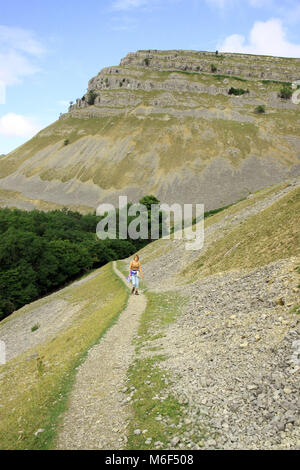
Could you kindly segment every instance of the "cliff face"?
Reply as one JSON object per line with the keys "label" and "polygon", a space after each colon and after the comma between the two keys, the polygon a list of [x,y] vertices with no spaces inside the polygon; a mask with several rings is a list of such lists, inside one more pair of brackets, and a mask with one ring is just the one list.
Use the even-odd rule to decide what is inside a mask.
{"label": "cliff face", "polygon": [[[139,51],[127,55],[118,66],[105,68],[89,82],[87,93],[76,101],[61,118],[18,149],[0,159],[0,204],[9,206],[52,208],[64,205],[84,211],[94,208],[102,201],[116,202],[118,195],[128,195],[129,199],[136,200],[148,193],[154,193],[164,202],[202,202],[209,209],[230,203],[262,187],[300,175],[300,106],[277,96],[284,83],[299,79],[300,59],[294,59],[188,51]],[[253,112],[258,105],[264,105],[267,112],[260,114]]]}

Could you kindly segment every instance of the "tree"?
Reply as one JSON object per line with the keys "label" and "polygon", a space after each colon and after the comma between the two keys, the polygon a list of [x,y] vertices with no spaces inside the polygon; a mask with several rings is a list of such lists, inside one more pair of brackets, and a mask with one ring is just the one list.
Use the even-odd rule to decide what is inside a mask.
{"label": "tree", "polygon": [[95,91],[95,90],[91,89],[93,90],[89,90],[88,94],[87,101],[89,105],[94,105],[96,99],[98,95]]}
{"label": "tree", "polygon": [[248,89],[246,90],[239,88],[237,88],[231,87],[228,92],[229,95],[233,95],[238,96],[243,95],[250,92],[249,91]]}
{"label": "tree", "polygon": [[265,106],[263,105],[258,105],[255,109],[255,113],[257,114],[261,114],[265,113]]}
{"label": "tree", "polygon": [[145,196],[141,199],[140,199],[139,203],[144,205],[146,206],[148,211],[152,210],[151,209],[151,205],[157,205],[161,202],[153,195],[147,195],[149,196]]}
{"label": "tree", "polygon": [[[29,212],[16,209],[0,209],[0,319],[4,318],[17,309],[28,303],[61,287],[92,268],[97,268],[113,260],[130,256],[151,241],[150,236],[145,240],[119,239],[119,226],[117,226],[117,240],[99,240],[96,236],[96,227],[102,217],[96,215],[96,212],[85,215],[67,208],[62,209],[45,212],[34,210]],[[141,203],[145,204],[149,221],[151,217],[151,204],[159,204],[158,199],[151,194],[141,199]],[[127,226],[136,216],[127,217]],[[128,203],[127,211],[132,204]]]}
{"label": "tree", "polygon": [[289,85],[284,85],[281,89],[279,93],[279,97],[286,100],[290,99],[293,93],[292,87]]}

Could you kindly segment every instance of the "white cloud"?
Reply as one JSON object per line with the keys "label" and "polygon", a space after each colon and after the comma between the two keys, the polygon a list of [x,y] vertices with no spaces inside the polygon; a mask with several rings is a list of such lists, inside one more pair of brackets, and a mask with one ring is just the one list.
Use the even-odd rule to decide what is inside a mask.
{"label": "white cloud", "polygon": [[227,7],[237,6],[239,5],[244,7],[247,3],[252,7],[260,8],[265,7],[271,7],[274,2],[274,0],[205,0],[207,4],[220,9],[223,10]]}
{"label": "white cloud", "polygon": [[294,44],[288,41],[286,37],[286,32],[280,19],[276,18],[272,18],[264,22],[256,21],[250,33],[248,40],[243,35],[235,34],[228,36],[218,48],[220,51],[229,52],[249,53],[250,54],[268,55],[286,57],[300,57],[300,44]]}
{"label": "white cloud", "polygon": [[126,11],[131,9],[136,8],[143,6],[145,6],[148,2],[148,0],[115,0],[112,5],[112,9],[115,10],[122,11]]}
{"label": "white cloud", "polygon": [[32,32],[21,28],[11,27],[0,25],[0,44],[7,47],[22,51],[35,56],[39,56],[43,54],[45,50],[41,43],[35,38]]}
{"label": "white cloud", "polygon": [[20,82],[22,77],[34,74],[39,70],[37,66],[31,62],[28,58],[18,53],[17,51],[11,50],[12,51],[0,52],[0,81],[6,85],[12,85]]}
{"label": "white cloud", "polygon": [[0,118],[0,134],[1,134],[7,137],[24,137],[29,138],[36,134],[42,127],[35,122],[32,118],[17,114],[13,113],[8,113]]}
{"label": "white cloud", "polygon": [[5,85],[12,85],[21,82],[22,78],[23,77],[31,75],[37,72],[39,68],[36,64],[36,59],[41,57],[45,52],[45,50],[41,43],[35,38],[33,33],[24,29],[4,26],[0,24],[0,82]]}

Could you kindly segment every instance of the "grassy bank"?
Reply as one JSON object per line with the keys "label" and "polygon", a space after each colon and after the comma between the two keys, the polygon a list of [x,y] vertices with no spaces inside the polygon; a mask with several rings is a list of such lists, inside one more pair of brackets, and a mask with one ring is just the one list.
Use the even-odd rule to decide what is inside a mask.
{"label": "grassy bank", "polygon": [[71,324],[54,337],[18,356],[4,365],[0,367],[0,386],[1,392],[0,405],[0,449],[47,449],[55,447],[55,441],[61,414],[66,409],[68,396],[74,382],[77,367],[85,360],[88,350],[99,341],[107,329],[115,322],[127,303],[128,291],[122,282],[113,272],[111,265],[107,265],[99,270],[99,275],[81,284],[67,288],[56,295],[64,298],[72,305],[82,305],[79,315],[74,318]]}
{"label": "grassy bank", "polygon": [[205,254],[201,256],[189,267],[189,271],[183,273],[188,277],[200,277],[233,269],[250,268],[264,265],[277,260],[300,255],[299,213],[300,207],[300,190],[297,188],[261,212],[251,217],[209,247]]}

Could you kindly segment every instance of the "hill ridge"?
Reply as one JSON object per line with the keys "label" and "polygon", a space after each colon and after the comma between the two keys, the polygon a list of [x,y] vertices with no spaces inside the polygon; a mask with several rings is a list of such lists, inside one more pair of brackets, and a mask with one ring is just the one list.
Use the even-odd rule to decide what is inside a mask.
{"label": "hill ridge", "polygon": [[84,212],[93,210],[102,202],[118,203],[118,195],[127,195],[130,200],[137,201],[147,194],[154,194],[164,203],[204,203],[207,210],[230,204],[261,188],[297,177],[300,173],[299,105],[280,97],[281,89],[297,76],[299,59],[291,59],[206,53],[172,52],[132,52],[122,60],[119,66],[107,67],[89,81],[88,91],[80,98],[54,123],[41,131],[32,139],[14,151],[0,159],[0,205],[30,209],[37,207],[45,209],[68,207]]}

